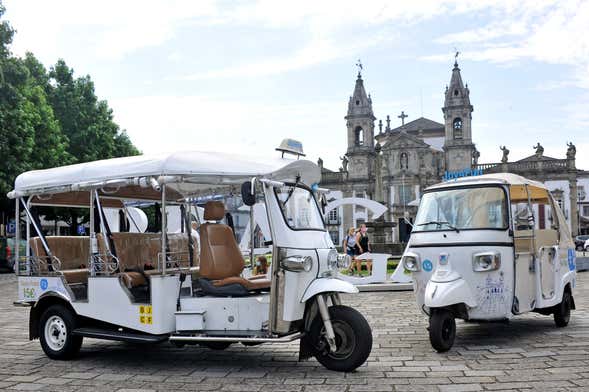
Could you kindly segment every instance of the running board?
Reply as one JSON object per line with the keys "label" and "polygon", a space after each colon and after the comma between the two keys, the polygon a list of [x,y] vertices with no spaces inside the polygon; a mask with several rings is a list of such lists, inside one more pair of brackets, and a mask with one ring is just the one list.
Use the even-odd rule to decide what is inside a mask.
{"label": "running board", "polygon": [[167,340],[170,335],[156,335],[133,332],[127,332],[94,328],[79,328],[72,331],[73,336],[74,335],[90,338],[119,341],[138,343],[159,343]]}
{"label": "running board", "polygon": [[287,343],[303,337],[305,335],[301,332],[297,332],[289,335],[278,337],[257,337],[221,336],[199,335],[171,335],[169,338],[170,341],[185,342],[233,342],[256,343]]}

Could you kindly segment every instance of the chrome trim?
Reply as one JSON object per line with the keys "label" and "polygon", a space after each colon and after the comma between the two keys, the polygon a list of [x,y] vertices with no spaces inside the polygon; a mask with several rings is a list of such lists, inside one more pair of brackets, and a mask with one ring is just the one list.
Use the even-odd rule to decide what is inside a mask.
{"label": "chrome trim", "polygon": [[197,342],[240,342],[263,343],[287,343],[303,337],[305,335],[301,332],[294,332],[296,333],[280,337],[224,337],[202,336],[192,336],[174,335],[170,336],[169,340],[172,341]]}

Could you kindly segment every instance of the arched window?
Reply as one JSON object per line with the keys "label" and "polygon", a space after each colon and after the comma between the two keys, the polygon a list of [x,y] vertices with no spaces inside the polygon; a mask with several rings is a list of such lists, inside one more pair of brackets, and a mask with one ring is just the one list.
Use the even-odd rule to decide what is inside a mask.
{"label": "arched window", "polygon": [[359,126],[354,130],[355,144],[356,146],[360,146],[364,145],[364,130]]}
{"label": "arched window", "polygon": [[463,131],[462,126],[463,128],[463,123],[461,118],[455,118],[453,121],[453,131],[454,139],[462,139],[463,137]]}
{"label": "arched window", "polygon": [[407,153],[403,152],[400,155],[400,168],[401,170],[406,169],[404,170],[408,169],[408,157]]}

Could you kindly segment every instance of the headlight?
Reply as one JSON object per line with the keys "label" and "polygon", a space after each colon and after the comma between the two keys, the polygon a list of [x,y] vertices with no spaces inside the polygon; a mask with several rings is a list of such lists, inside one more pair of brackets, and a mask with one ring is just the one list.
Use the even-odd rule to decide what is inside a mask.
{"label": "headlight", "polygon": [[404,266],[404,268],[410,271],[414,272],[419,271],[420,267],[419,266],[419,258],[415,255],[406,255],[402,257],[402,262]]}
{"label": "headlight", "polygon": [[482,253],[478,253],[473,255],[473,270],[477,272],[491,271],[499,269],[501,265],[501,257],[500,253],[496,252],[484,252]]}
{"label": "headlight", "polygon": [[304,271],[308,272],[312,269],[313,259],[309,256],[290,256],[281,260],[281,267],[289,271],[296,272]]}
{"label": "headlight", "polygon": [[328,268],[331,269],[336,269],[338,265],[338,253],[335,249],[331,249],[328,254],[327,259]]}
{"label": "headlight", "polygon": [[346,254],[342,254],[337,256],[337,264],[338,268],[343,269],[347,269],[350,267],[351,263],[351,256],[350,256]]}

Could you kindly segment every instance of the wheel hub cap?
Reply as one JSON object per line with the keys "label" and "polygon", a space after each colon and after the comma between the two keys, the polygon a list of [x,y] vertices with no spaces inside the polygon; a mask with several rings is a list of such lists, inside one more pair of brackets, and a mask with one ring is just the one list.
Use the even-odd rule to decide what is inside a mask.
{"label": "wheel hub cap", "polygon": [[47,344],[52,350],[57,351],[61,350],[65,345],[67,337],[67,328],[62,318],[58,316],[51,316],[47,321],[45,325],[45,329],[44,333]]}

